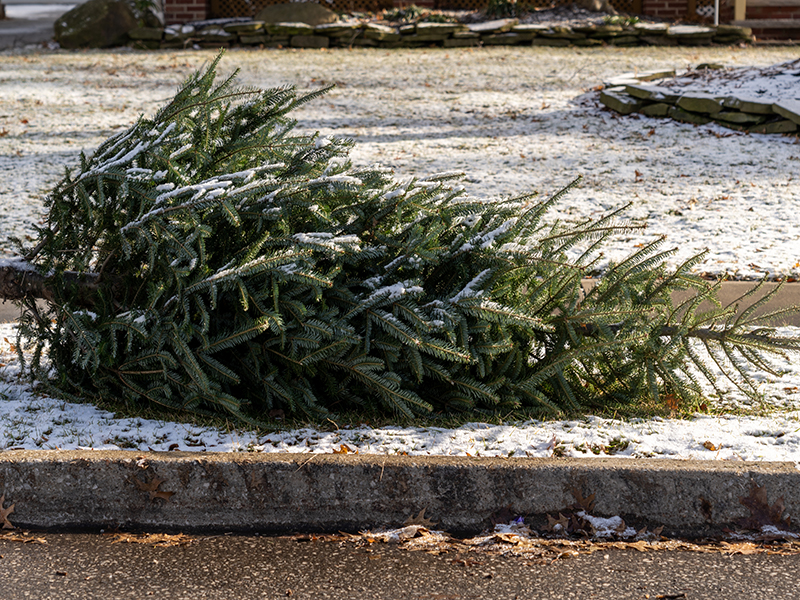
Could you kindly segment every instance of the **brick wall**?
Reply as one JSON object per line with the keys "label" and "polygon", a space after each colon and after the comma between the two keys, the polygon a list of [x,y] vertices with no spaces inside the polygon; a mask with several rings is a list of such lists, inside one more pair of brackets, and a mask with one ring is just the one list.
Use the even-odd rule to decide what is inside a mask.
{"label": "brick wall", "polygon": [[757,7],[747,6],[746,19],[800,19],[800,6],[772,7]]}
{"label": "brick wall", "polygon": [[164,11],[166,24],[174,24],[185,23],[191,21],[203,20],[209,18],[210,4],[208,0],[164,0]]}
{"label": "brick wall", "polygon": [[686,18],[688,10],[688,0],[642,0],[642,13],[646,15],[661,18],[677,20]]}

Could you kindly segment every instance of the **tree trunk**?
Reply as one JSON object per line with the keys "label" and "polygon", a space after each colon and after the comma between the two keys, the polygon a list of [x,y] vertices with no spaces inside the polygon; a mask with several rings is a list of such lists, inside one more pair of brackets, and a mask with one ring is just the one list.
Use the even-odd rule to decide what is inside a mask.
{"label": "tree trunk", "polygon": [[[54,276],[44,276],[39,273],[28,263],[20,259],[0,262],[0,299],[5,300],[20,301],[28,299],[43,299],[51,302],[55,299],[54,286],[58,284]],[[99,276],[93,273],[84,274],[72,272],[64,272],[60,285],[76,285],[80,290],[82,303],[89,307],[94,306],[94,296],[98,288]]]}

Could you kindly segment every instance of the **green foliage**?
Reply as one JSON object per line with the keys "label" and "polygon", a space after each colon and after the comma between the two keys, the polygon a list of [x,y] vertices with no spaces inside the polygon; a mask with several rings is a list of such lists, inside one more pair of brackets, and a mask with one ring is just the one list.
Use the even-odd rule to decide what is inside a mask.
{"label": "green foliage", "polygon": [[458,19],[452,16],[436,11],[432,11],[413,5],[405,7],[388,9],[383,12],[383,19],[390,22],[409,23],[425,22],[434,23],[457,23]]}
{"label": "green foliage", "polygon": [[[745,360],[765,367],[763,352],[797,349],[797,341],[779,338],[769,329],[753,330],[750,312],[735,320],[731,308],[699,313],[700,301],[714,298],[715,288],[689,274],[698,257],[672,273],[665,270],[663,240],[657,240],[609,269],[598,285],[585,294],[580,279],[597,267],[602,241],[631,226],[618,223],[618,213],[572,226],[543,220],[567,189],[540,203],[532,196],[478,201],[466,195],[457,173],[399,182],[384,168],[353,168],[347,159],[348,141],[295,134],[288,113],[326,90],[300,97],[290,87],[264,91],[233,88],[234,77],[215,85],[217,61],[188,79],[168,105],[107,141],[73,173],[68,172],[47,198],[48,220],[39,230],[39,244],[27,254],[42,274],[51,274],[54,296],[50,314],[40,314],[30,302],[20,330],[36,348],[30,370],[44,378],[43,353],[47,351],[54,369],[48,383],[63,395],[159,405],[202,414],[226,414],[250,421],[264,420],[271,409],[309,415],[362,408],[406,415],[458,410],[505,414],[512,409],[562,410],[697,395],[697,376],[709,375],[696,344],[706,344],[735,377]],[[669,293],[689,286],[698,292],[692,300],[674,307]]]}
{"label": "green foliage", "polygon": [[625,27],[631,27],[640,21],[639,17],[630,15],[607,15],[603,17],[604,23],[610,25],[619,25]]}
{"label": "green foliage", "polygon": [[516,0],[489,0],[486,10],[486,16],[493,18],[519,17],[530,11],[529,6],[525,3],[521,3]]}

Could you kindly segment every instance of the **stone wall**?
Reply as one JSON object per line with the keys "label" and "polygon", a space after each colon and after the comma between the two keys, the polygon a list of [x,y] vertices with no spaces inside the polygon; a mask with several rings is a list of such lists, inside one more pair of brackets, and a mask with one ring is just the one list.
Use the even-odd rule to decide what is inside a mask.
{"label": "stone wall", "polygon": [[783,100],[776,102],[734,95],[718,96],[700,92],[679,92],[647,83],[656,79],[674,76],[674,72],[653,72],[630,77],[627,81],[619,80],[609,82],[610,86],[600,92],[600,101],[607,107],[621,114],[639,113],[651,117],[671,118],[681,122],[699,125],[714,123],[733,130],[754,133],[796,133],[800,124],[800,100]]}
{"label": "stone wall", "polygon": [[727,26],[711,27],[689,26],[671,26],[660,23],[638,23],[632,26],[612,25],[588,25],[580,27],[553,27],[537,24],[521,24],[515,19],[502,19],[493,21],[466,25],[450,23],[422,23],[394,26],[377,23],[337,22],[313,27],[304,23],[266,23],[258,21],[240,21],[223,24],[213,22],[156,29],[144,28],[130,32],[133,47],[145,49],[189,47],[197,46],[219,48],[233,45],[275,47],[319,48],[361,46],[387,48],[432,46],[461,47],[500,45],[555,46],[591,46],[696,45],[748,43],[752,40],[751,31],[746,28]]}

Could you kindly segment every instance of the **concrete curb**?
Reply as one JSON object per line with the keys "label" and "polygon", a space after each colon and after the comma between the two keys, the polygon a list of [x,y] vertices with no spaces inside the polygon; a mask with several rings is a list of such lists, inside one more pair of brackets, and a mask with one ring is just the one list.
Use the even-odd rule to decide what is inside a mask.
{"label": "concrete curb", "polygon": [[491,515],[507,508],[537,524],[574,504],[573,488],[584,495],[595,494],[594,516],[622,516],[630,525],[654,527],[662,525],[670,535],[695,536],[715,533],[750,514],[740,501],[756,485],[764,487],[770,504],[783,497],[787,515],[800,515],[800,470],[792,463],[736,463],[696,461],[609,459],[514,459],[361,455],[281,454],[139,453],[124,451],[8,451],[0,454],[0,493],[5,493],[5,508],[15,504],[9,519],[19,528],[116,528],[198,531],[324,532],[398,526],[422,509],[443,529],[455,533],[474,533],[489,527]]}

